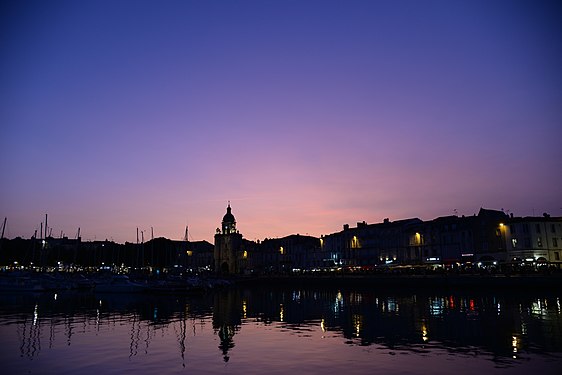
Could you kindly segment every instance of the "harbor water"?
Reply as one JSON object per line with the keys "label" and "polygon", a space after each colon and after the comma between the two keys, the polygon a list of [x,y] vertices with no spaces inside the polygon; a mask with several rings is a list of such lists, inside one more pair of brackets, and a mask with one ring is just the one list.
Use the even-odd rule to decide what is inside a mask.
{"label": "harbor water", "polygon": [[377,374],[456,374],[495,373],[499,374],[558,373],[562,365],[562,293],[505,290],[482,292],[461,291],[361,289],[356,287],[314,286],[307,287],[264,285],[257,287],[232,287],[198,296],[135,294],[106,294],[86,292],[0,293],[0,359],[3,374],[218,374]]}

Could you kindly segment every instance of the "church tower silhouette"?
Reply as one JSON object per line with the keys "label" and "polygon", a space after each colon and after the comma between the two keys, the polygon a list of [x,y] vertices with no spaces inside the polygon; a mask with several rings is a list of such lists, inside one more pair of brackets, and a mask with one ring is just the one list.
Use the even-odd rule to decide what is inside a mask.
{"label": "church tower silhouette", "polygon": [[216,273],[222,275],[231,275],[240,273],[239,265],[240,263],[238,258],[240,257],[242,242],[242,236],[236,229],[236,221],[234,216],[231,211],[230,202],[228,202],[227,211],[222,220],[222,230],[218,228],[215,235],[214,262]]}

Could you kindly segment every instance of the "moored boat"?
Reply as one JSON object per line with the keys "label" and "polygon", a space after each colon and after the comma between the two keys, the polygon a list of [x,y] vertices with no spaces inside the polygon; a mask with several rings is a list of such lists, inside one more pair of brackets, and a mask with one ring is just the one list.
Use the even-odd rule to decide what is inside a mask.
{"label": "moored boat", "polygon": [[144,291],[148,288],[145,285],[133,282],[125,275],[114,275],[106,280],[98,281],[95,286],[95,292],[104,293],[139,293]]}

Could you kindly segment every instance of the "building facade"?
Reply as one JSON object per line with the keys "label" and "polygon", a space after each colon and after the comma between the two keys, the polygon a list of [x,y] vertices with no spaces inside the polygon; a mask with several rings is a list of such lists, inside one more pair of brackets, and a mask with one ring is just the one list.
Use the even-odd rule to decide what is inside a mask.
{"label": "building facade", "polygon": [[505,236],[506,248],[506,261],[513,264],[534,265],[542,265],[549,264],[558,268],[562,267],[562,217],[552,218],[548,215],[544,213],[543,217],[510,217],[502,226],[502,231]]}

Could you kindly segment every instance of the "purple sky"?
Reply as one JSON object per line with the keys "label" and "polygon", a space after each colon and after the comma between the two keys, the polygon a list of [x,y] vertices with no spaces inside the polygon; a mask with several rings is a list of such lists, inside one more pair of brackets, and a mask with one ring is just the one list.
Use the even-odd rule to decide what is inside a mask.
{"label": "purple sky", "polygon": [[240,232],[250,240],[299,233],[317,235],[340,231],[342,223],[371,222],[417,217],[425,220],[454,213],[473,215],[482,207],[508,210],[519,216],[547,213],[562,217],[562,5],[553,1],[136,1],[2,1],[0,15],[0,217],[8,217],[7,237],[30,237],[48,212],[53,234],[74,237],[79,226],[84,240],[136,241],[136,228],[178,240],[189,224],[191,240],[211,240],[230,199]]}

